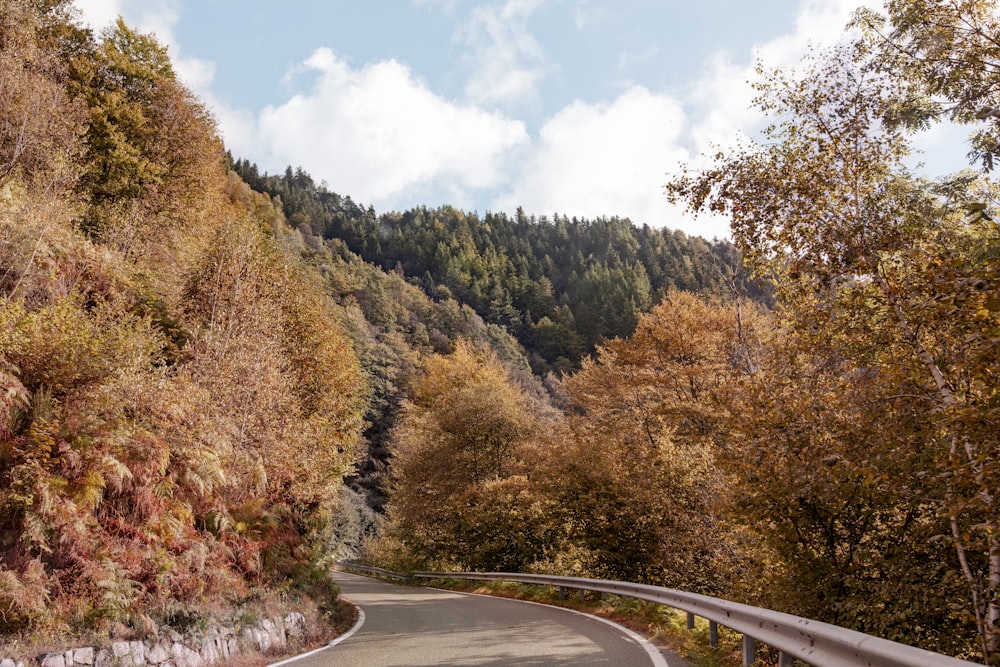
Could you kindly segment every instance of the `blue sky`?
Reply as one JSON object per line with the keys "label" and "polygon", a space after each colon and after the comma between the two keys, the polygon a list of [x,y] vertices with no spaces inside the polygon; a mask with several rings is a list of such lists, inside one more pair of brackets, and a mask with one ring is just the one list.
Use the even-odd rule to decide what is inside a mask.
{"label": "blue sky", "polygon": [[[728,236],[726,220],[691,216],[667,203],[662,187],[680,163],[703,164],[702,154],[760,130],[762,119],[750,109],[752,68],[756,57],[771,65],[794,65],[809,46],[828,45],[841,38],[851,12],[863,0],[487,0],[350,0],[75,0],[85,20],[98,29],[122,15],[129,24],[154,33],[168,46],[179,74],[214,112],[227,147],[273,174],[298,165],[332,190],[383,211],[449,204],[468,210],[513,212],[519,205],[533,215],[623,216],[638,224],[679,229],[708,238]],[[922,142],[933,160],[952,169],[961,166],[963,134],[940,128]]]}

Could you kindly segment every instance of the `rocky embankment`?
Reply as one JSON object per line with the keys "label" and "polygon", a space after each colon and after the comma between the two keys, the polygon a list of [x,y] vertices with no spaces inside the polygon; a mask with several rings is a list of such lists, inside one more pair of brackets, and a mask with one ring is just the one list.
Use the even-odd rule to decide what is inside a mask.
{"label": "rocky embankment", "polygon": [[291,642],[304,636],[306,631],[306,618],[300,613],[295,612],[248,623],[225,624],[180,633],[171,628],[158,628],[154,638],[141,641],[115,641],[106,646],[85,646],[28,657],[13,656],[0,658],[0,667],[206,667],[240,655],[259,654],[286,647]]}

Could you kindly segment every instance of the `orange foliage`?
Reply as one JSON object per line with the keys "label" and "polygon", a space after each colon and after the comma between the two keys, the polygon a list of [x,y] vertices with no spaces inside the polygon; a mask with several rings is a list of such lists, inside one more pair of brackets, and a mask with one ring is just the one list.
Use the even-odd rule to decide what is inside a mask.
{"label": "orange foliage", "polygon": [[[323,540],[331,509],[355,460],[367,393],[356,357],[327,298],[273,237],[284,222],[261,197],[238,198],[223,171],[221,146],[207,111],[175,80],[163,47],[121,24],[97,44],[70,22],[64,4],[12,1],[0,11],[0,338],[0,633],[45,625],[108,623],[209,596],[239,596],[255,584],[276,584],[318,565],[325,554]],[[86,152],[78,141],[86,129]]]}

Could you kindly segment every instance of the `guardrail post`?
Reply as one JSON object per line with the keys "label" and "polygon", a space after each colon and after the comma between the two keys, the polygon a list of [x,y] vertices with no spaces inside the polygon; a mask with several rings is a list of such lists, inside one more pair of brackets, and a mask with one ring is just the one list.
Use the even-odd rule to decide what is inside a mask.
{"label": "guardrail post", "polygon": [[687,613],[688,617],[688,630],[694,630],[694,616],[695,615],[690,612]]}
{"label": "guardrail post", "polygon": [[755,639],[747,635],[743,635],[743,654],[742,663],[743,667],[750,667],[755,664],[755,658],[756,644]]}
{"label": "guardrail post", "polygon": [[[820,622],[696,594],[627,582],[618,582],[570,577],[509,573],[451,573],[417,572],[413,576],[429,579],[453,577],[476,580],[508,580],[554,587],[561,599],[566,599],[568,592],[584,593],[588,590],[644,600],[687,612],[688,628],[695,624],[695,617],[700,616],[709,621],[709,642],[713,649],[719,649],[719,623],[727,627],[734,637],[743,636],[742,664],[747,666],[755,664],[757,643],[778,649],[779,667],[792,667],[800,662],[796,657],[815,665],[861,666],[866,665],[885,665],[889,667],[978,667],[974,663]],[[785,646],[787,653],[778,648],[775,643]],[[803,629],[804,624],[809,626],[808,636]],[[800,637],[797,641],[790,639],[796,634]],[[597,591],[591,584],[605,591]]]}
{"label": "guardrail post", "polygon": [[585,592],[587,592],[583,589],[579,589],[578,592],[578,598],[581,603],[585,601]]}

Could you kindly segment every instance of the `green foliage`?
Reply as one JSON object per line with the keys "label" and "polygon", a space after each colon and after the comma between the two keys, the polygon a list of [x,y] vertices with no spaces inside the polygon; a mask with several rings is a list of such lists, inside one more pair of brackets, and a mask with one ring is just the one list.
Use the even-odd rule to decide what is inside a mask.
{"label": "green foliage", "polygon": [[640,227],[620,218],[585,220],[557,216],[552,220],[490,213],[482,218],[447,206],[434,210],[422,208],[379,216],[313,182],[307,173],[289,168],[283,176],[261,175],[249,161],[235,160],[234,169],[253,187],[279,198],[286,214],[304,233],[342,241],[354,253],[389,272],[398,272],[435,299],[454,297],[473,308],[485,321],[508,329],[528,351],[535,374],[572,370],[602,339],[629,335],[640,313],[649,309],[661,294],[672,288],[719,294],[728,290],[725,276],[740,274],[739,289],[762,299],[767,295],[742,277],[738,258],[728,242],[709,242],[677,232]]}
{"label": "green foliage", "polygon": [[486,323],[471,309],[450,298],[433,299],[394,272],[385,272],[365,262],[336,240],[316,248],[295,241],[296,248],[323,278],[326,290],[341,306],[337,315],[359,357],[369,390],[365,433],[368,451],[352,481],[353,486],[364,493],[368,502],[380,512],[385,502],[387,460],[390,456],[389,435],[398,413],[407,386],[425,356],[435,353],[447,354],[453,351],[460,338],[476,341],[477,345],[493,348],[505,363],[515,370],[522,381],[535,385],[522,349],[506,330]]}

